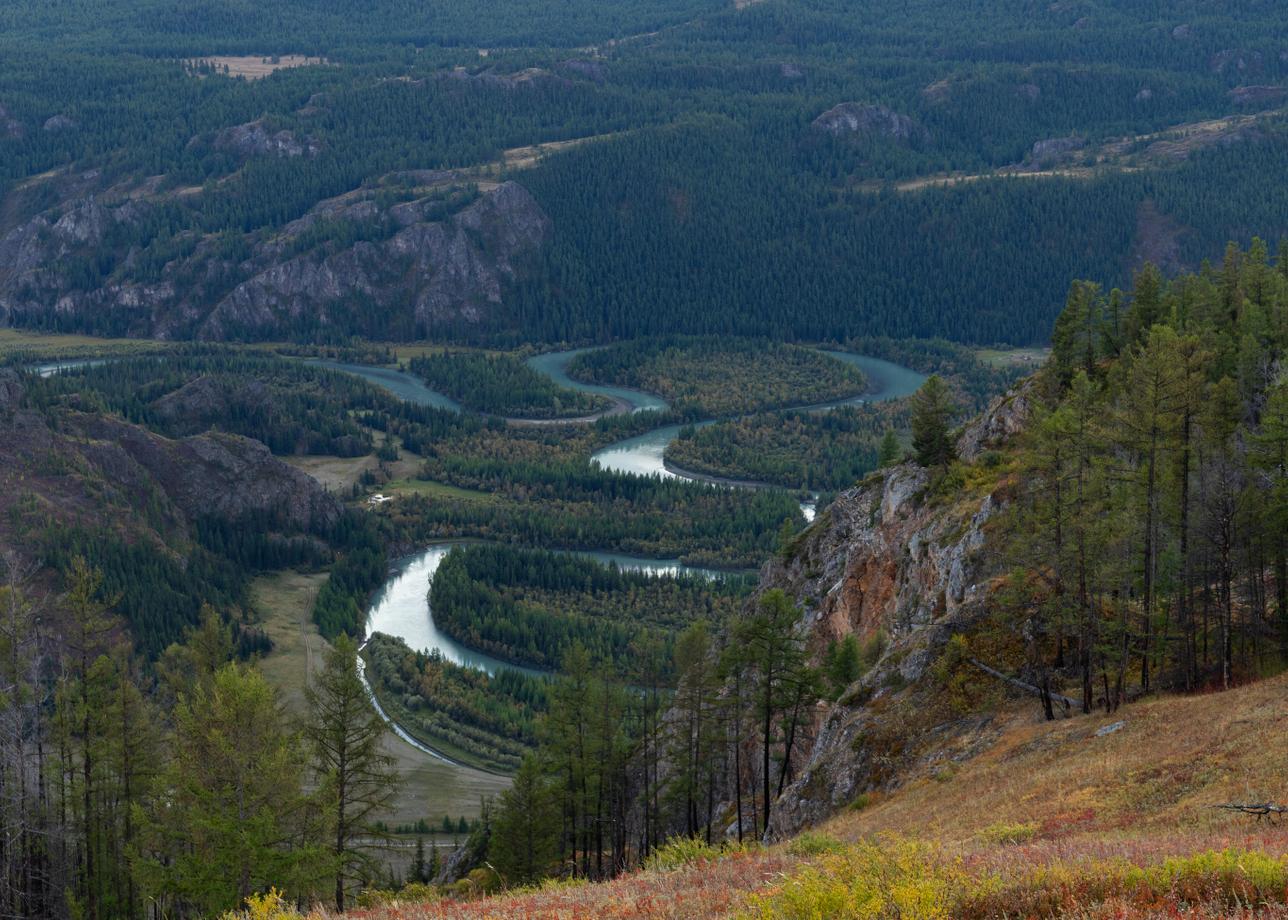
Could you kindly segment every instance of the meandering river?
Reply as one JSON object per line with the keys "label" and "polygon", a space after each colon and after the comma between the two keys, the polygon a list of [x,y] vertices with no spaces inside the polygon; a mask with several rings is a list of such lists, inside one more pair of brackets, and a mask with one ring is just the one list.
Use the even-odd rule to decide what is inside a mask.
{"label": "meandering river", "polygon": [[[448,661],[494,673],[503,669],[529,670],[465,646],[435,627],[428,596],[433,576],[454,543],[437,543],[398,562],[392,575],[374,599],[367,620],[368,633],[380,632],[401,638],[414,650],[440,653]],[[666,466],[664,459],[665,448],[679,435],[682,425],[667,425],[608,446],[595,453],[591,461],[610,471],[709,481],[713,480]],[[859,368],[871,382],[867,392],[842,400],[802,407],[810,411],[827,411],[844,406],[906,397],[917,390],[925,378],[921,374],[891,362],[843,352],[828,351],[830,356]],[[529,365],[565,387],[605,396],[628,404],[633,412],[666,409],[667,403],[657,396],[629,388],[593,385],[577,381],[567,375],[568,364],[585,349],[544,354],[528,360]],[[430,389],[411,374],[392,369],[319,360],[320,365],[343,372],[357,374],[408,401],[460,411],[460,404]],[[687,567],[674,560],[656,560],[597,552],[580,554],[627,569],[663,573],[689,572],[713,577],[719,574],[711,570]],[[760,484],[715,479],[727,486],[766,487]],[[804,502],[801,509],[812,519],[812,502]],[[715,420],[705,420],[698,425],[714,424]]]}
{"label": "meandering river", "polygon": [[[439,653],[445,660],[493,674],[500,670],[516,670],[531,674],[541,673],[466,647],[436,627],[428,597],[434,575],[442,561],[455,545],[463,545],[464,541],[437,543],[396,562],[394,572],[374,599],[368,615],[367,633],[380,632],[403,639],[413,650]],[[714,578],[722,574],[714,570],[686,566],[675,560],[656,560],[602,552],[574,553],[626,570],[647,572],[659,575],[685,573]]]}

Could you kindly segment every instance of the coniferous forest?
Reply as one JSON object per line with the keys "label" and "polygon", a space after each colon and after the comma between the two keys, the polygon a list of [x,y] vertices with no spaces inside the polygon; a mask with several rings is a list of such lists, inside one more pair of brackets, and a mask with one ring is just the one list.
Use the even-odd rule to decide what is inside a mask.
{"label": "coniferous forest", "polygon": [[1288,916],[1282,704],[1288,661],[1288,16],[1267,0],[870,0],[504,0],[482,7],[433,1],[12,0],[0,6],[0,915],[61,920],[333,920],[338,917],[909,918]]}

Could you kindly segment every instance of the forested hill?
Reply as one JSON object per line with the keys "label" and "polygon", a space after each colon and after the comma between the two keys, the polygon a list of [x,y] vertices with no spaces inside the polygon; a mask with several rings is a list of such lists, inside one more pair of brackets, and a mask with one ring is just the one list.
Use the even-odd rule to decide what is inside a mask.
{"label": "forested hill", "polygon": [[[632,685],[600,666],[580,643],[566,646],[559,675],[547,683],[514,783],[433,888],[371,893],[374,917],[561,916],[801,918],[845,915],[912,918],[1282,916],[1288,883],[1284,828],[1250,818],[1280,812],[1270,790],[1284,773],[1282,701],[1288,661],[1288,263],[1257,240],[1247,251],[1231,246],[1218,264],[1170,280],[1146,266],[1125,292],[1078,280],[1068,290],[1048,363],[962,423],[949,386],[933,375],[910,402],[911,448],[836,497],[803,532],[786,532],[750,597],[722,618],[688,623],[663,660],[660,644],[628,645]],[[538,564],[528,552],[479,547],[445,562],[433,602],[471,614],[489,605],[509,610],[499,624],[556,612],[555,597],[595,581],[582,561]],[[402,654],[398,679],[427,681],[442,694],[441,663]],[[661,672],[674,693],[654,693]],[[502,571],[505,589],[485,587]]]}
{"label": "forested hill", "polygon": [[449,336],[467,340],[597,340],[676,332],[843,339],[854,335],[947,336],[964,342],[1045,342],[1071,279],[1092,276],[1122,287],[1147,259],[1173,274],[1219,258],[1225,241],[1288,236],[1282,174],[1288,151],[1281,110],[1288,98],[1288,31],[1273,4],[977,3],[835,5],[819,0],[769,0],[751,5],[669,0],[541,8],[510,0],[474,17],[448,5],[214,2],[187,7],[120,0],[103,4],[8,4],[0,24],[0,322],[31,327],[173,337],[338,339]]}

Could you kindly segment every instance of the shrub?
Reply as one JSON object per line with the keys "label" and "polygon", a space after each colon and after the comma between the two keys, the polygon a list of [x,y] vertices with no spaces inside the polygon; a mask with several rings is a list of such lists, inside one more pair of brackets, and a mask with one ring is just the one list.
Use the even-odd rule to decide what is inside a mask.
{"label": "shrub", "polygon": [[435,886],[422,883],[413,882],[405,885],[397,893],[396,900],[405,903],[431,903],[441,899],[441,894]]}
{"label": "shrub", "polygon": [[1030,840],[1037,834],[1039,826],[1036,822],[1030,823],[1012,823],[1000,822],[989,826],[980,832],[980,837],[983,841],[994,844],[1011,845],[1023,843]]}
{"label": "shrub", "polygon": [[292,904],[287,902],[281,893],[275,887],[264,893],[251,895],[246,901],[246,909],[240,912],[234,911],[226,912],[221,920],[304,920],[305,916]]}
{"label": "shrub", "polygon": [[715,860],[741,848],[736,844],[709,845],[699,838],[685,837],[675,837],[653,851],[646,861],[646,868],[655,870],[668,871],[701,861]]}
{"label": "shrub", "polygon": [[848,808],[852,811],[861,811],[869,807],[873,801],[872,793],[864,792],[855,797],[849,804]]}
{"label": "shrub", "polygon": [[788,846],[788,852],[794,856],[809,857],[825,854],[844,852],[845,848],[844,844],[829,835],[807,831],[794,838]]}
{"label": "shrub", "polygon": [[815,920],[883,920],[888,917],[903,920],[947,920],[954,915],[955,892],[969,881],[959,866],[948,862],[931,846],[894,838],[857,844],[825,855],[815,863],[805,866],[767,894],[753,896],[743,917],[747,920]]}

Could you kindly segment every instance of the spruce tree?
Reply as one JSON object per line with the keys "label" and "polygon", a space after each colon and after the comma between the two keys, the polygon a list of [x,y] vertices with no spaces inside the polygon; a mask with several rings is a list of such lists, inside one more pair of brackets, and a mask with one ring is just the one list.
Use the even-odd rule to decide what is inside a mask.
{"label": "spruce tree", "polygon": [[893,465],[899,460],[902,449],[898,437],[893,429],[886,429],[878,449],[878,467],[883,468]]}
{"label": "spruce tree", "polygon": [[522,885],[541,879],[551,868],[558,850],[559,818],[552,795],[535,756],[529,755],[523,761],[511,787],[501,794],[494,819],[489,847],[489,860],[507,885]]}

